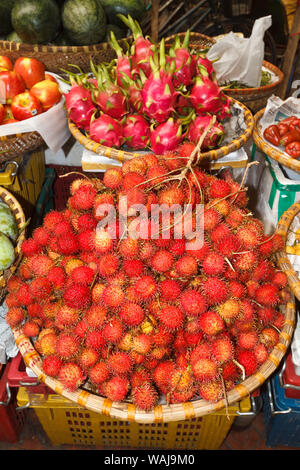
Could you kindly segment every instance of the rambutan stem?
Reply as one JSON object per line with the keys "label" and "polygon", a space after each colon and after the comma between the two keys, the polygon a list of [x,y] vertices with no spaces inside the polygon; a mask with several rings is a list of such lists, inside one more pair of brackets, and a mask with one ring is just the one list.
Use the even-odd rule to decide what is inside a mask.
{"label": "rambutan stem", "polygon": [[238,367],[241,369],[242,373],[242,381],[244,381],[246,377],[245,369],[239,362],[234,359],[232,359],[233,361],[237,366]]}
{"label": "rambutan stem", "polygon": [[[254,161],[249,163],[248,163],[245,169],[240,186],[240,191],[243,188],[246,177],[251,166],[252,167],[254,165],[258,165],[259,163],[258,161]],[[235,201],[237,197],[237,195],[236,195],[233,200],[232,203],[234,204]]]}
{"label": "rambutan stem", "polygon": [[220,379],[223,391],[223,395],[225,403],[226,416],[228,420],[230,419],[228,409],[228,400],[226,390],[224,379],[222,375],[222,373]]}

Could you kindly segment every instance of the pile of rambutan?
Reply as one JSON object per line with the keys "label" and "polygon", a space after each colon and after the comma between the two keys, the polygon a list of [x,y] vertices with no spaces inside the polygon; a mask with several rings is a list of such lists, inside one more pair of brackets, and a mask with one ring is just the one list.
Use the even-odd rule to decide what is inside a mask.
{"label": "pile of rambutan", "polygon": [[[139,409],[150,411],[158,402],[177,403],[202,399],[213,402],[223,398],[226,393],[261,367],[278,341],[284,318],[283,307],[289,297],[286,275],[277,268],[273,260],[275,253],[282,249],[282,239],[276,234],[265,236],[262,222],[249,213],[247,192],[228,173],[222,178],[196,167],[186,168],[187,160],[194,149],[193,144],[182,144],[176,152],[161,156],[150,154],[130,160],[105,172],[103,180],[81,176],[72,183],[66,208],[62,211],[53,210],[46,214],[42,224],[23,242],[22,249],[24,257],[17,273],[8,281],[6,302],[8,309],[6,320],[12,329],[21,329],[32,341],[43,361],[43,370],[46,375],[56,378],[67,390],[74,391],[81,386],[113,401],[131,400]],[[162,207],[166,212],[173,204],[183,208],[189,202],[192,208],[189,227],[195,226],[196,208],[202,207],[204,228],[202,244],[188,228],[181,233],[183,217],[171,216],[168,224],[159,217],[149,237],[148,228],[153,226],[153,208]],[[145,208],[142,217],[134,208],[137,203]],[[146,230],[138,232],[142,224]]]}

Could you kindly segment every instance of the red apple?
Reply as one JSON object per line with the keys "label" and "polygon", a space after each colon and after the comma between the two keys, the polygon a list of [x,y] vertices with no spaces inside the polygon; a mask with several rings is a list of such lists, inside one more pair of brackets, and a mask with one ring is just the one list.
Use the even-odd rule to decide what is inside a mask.
{"label": "red apple", "polygon": [[45,80],[45,68],[43,63],[38,60],[34,58],[24,57],[19,57],[16,61],[14,65],[14,70],[23,80],[25,84],[27,89],[30,89],[34,85],[40,81]]}
{"label": "red apple", "polygon": [[0,82],[2,82],[2,86],[0,85],[0,93],[4,92],[4,99],[7,104],[11,104],[11,102],[14,96],[25,91],[25,85],[21,78],[19,78],[15,71],[0,71]]}
{"label": "red apple", "polygon": [[57,83],[57,82],[56,78],[52,75],[46,72],[45,73],[45,79],[50,80],[56,83]]}
{"label": "red apple", "polygon": [[0,56],[0,71],[11,70],[13,70],[13,66],[12,62],[9,57],[1,55]]}
{"label": "red apple", "polygon": [[43,112],[43,108],[41,102],[33,95],[28,91],[19,94],[14,97],[12,101],[11,108],[14,119],[21,121],[35,116]]}
{"label": "red apple", "polygon": [[46,79],[35,84],[30,90],[31,93],[39,99],[42,104],[44,111],[45,111],[52,107],[52,106],[60,101],[62,94],[59,89],[58,83],[48,79]]}

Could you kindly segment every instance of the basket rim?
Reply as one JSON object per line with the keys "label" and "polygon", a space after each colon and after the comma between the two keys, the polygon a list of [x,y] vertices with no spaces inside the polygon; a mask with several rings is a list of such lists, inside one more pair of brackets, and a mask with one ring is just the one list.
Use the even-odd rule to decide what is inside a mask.
{"label": "basket rim", "polygon": [[[215,44],[216,40],[214,38],[198,32],[191,31],[190,34],[190,47],[192,47],[194,45],[192,41],[192,36],[197,37],[213,44]],[[179,32],[179,33],[168,36],[165,38],[165,42],[166,44],[171,41],[172,41],[178,36],[182,36],[186,34],[185,32]]]}
{"label": "basket rim", "polygon": [[42,359],[27,336],[25,336],[20,327],[12,330],[16,344],[22,355],[25,363],[37,376],[39,381],[48,386],[58,394],[87,409],[113,418],[140,423],[158,423],[180,421],[202,416],[222,410],[228,406],[236,403],[247,397],[265,382],[270,375],[276,370],[287,351],[291,341],[295,325],[295,300],[292,293],[290,298],[285,307],[285,316],[284,323],[279,335],[279,340],[265,361],[254,374],[237,385],[227,393],[226,399],[221,399],[217,402],[209,402],[202,399],[179,404],[157,405],[152,411],[141,411],[133,404],[129,402],[113,402],[109,399],[98,396],[83,388],[79,388],[76,392],[67,391],[57,379],[47,376],[42,369]]}
{"label": "basket rim", "polygon": [[[299,276],[293,267],[288,257],[286,252],[282,252],[277,258],[277,262],[282,271],[286,273],[288,280],[289,285],[291,290],[297,299],[300,300],[300,281]],[[300,211],[300,200],[291,205],[281,216],[276,227],[276,231],[283,239],[286,246],[286,244],[288,231],[294,219]]]}
{"label": "basket rim", "polygon": [[284,78],[284,73],[277,67],[273,64],[264,60],[263,62],[263,66],[264,66],[270,70],[278,77],[278,81],[263,86],[257,87],[246,88],[224,89],[224,93],[225,92],[231,95],[239,94],[244,95],[249,95],[261,92],[269,92],[275,88],[277,88],[282,82]]}
{"label": "basket rim", "polygon": [[254,127],[252,136],[255,144],[267,155],[283,165],[297,172],[300,172],[300,161],[289,156],[282,151],[276,149],[270,145],[265,141],[261,135],[260,130],[260,126],[259,122],[262,117],[264,113],[266,108],[263,108],[257,112],[254,116]]}
{"label": "basket rim", "polygon": [[[92,151],[97,154],[123,162],[123,161],[132,159],[136,157],[145,156],[145,151],[137,151],[131,152],[114,148],[107,147],[90,139],[89,137],[85,136],[75,124],[68,119],[68,124],[70,132],[77,141],[87,149]],[[250,110],[246,106],[235,99],[230,97],[231,102],[238,104],[243,109],[245,118],[246,128],[243,133],[228,144],[216,149],[205,152],[201,155],[201,160],[216,160],[232,152],[237,150],[248,141],[252,134],[254,127],[254,118]]]}

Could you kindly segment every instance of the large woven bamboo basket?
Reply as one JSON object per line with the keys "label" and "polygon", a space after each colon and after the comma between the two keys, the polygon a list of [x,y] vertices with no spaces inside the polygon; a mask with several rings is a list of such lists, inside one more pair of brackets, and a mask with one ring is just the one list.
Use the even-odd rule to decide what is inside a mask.
{"label": "large woven bamboo basket", "polygon": [[258,148],[268,156],[276,161],[281,164],[297,172],[300,172],[300,161],[291,157],[284,152],[276,148],[271,145],[263,138],[262,131],[262,127],[259,120],[263,117],[265,111],[265,107],[255,114],[254,119],[253,139]]}
{"label": "large woven bamboo basket", "polygon": [[31,152],[36,150],[44,144],[44,140],[38,132],[34,131],[31,132],[0,137],[0,164],[13,159],[22,155],[27,152]]}
{"label": "large woven bamboo basket", "polygon": [[284,76],[283,72],[277,67],[267,61],[263,61],[263,65],[266,69],[277,77],[276,80],[269,84],[264,86],[251,88],[246,88],[232,89],[228,88],[223,90],[226,95],[231,97],[243,103],[254,113],[255,113],[265,107],[270,96],[276,93],[283,80]]}
{"label": "large woven bamboo basket", "polygon": [[173,404],[169,405],[165,404],[157,405],[153,410],[148,412],[137,409],[135,405],[130,402],[113,402],[106,398],[101,397],[92,393],[88,389],[81,388],[74,392],[67,391],[58,380],[45,375],[42,369],[42,360],[40,356],[34,348],[29,338],[24,335],[20,329],[13,329],[15,341],[23,357],[25,363],[35,374],[38,378],[39,382],[44,383],[58,394],[83,407],[92,411],[108,416],[126,421],[131,421],[141,423],[152,423],[181,421],[209,414],[225,408],[229,405],[236,403],[246,397],[263,384],[270,375],[276,370],[285,354],[290,344],[295,325],[295,306],[293,294],[290,301],[286,305],[284,311],[285,317],[283,326],[280,333],[278,342],[269,355],[267,359],[261,366],[256,373],[247,378],[228,392],[226,398],[222,399],[215,403],[206,401],[202,399],[179,404]]}
{"label": "large woven bamboo basket", "polygon": [[[290,288],[297,299],[300,300],[300,283],[299,274],[297,273],[292,265],[287,253],[283,252],[277,257],[277,262],[283,272],[285,272],[287,276]],[[280,234],[283,238],[286,246],[288,234],[291,226],[295,218],[300,215],[300,201],[296,201],[287,211],[285,211],[282,215],[279,220],[276,228],[276,232]],[[299,227],[300,225],[300,219],[299,221]]]}
{"label": "large woven bamboo basket", "polygon": [[[215,42],[214,38],[208,36],[200,33],[194,32],[190,32],[190,41],[189,41],[191,49],[195,46],[196,46],[198,50],[201,49],[205,49],[211,47]],[[182,42],[186,33],[179,33],[172,35],[165,38],[165,43],[167,48],[168,47],[173,44],[174,40],[175,42],[176,37],[179,37],[181,42]]]}
{"label": "large woven bamboo basket", "polygon": [[[95,153],[121,162],[132,159],[139,156],[145,155],[145,151],[141,152],[137,151],[133,152],[109,147],[103,145],[92,140],[79,129],[74,123],[69,120],[69,128],[71,133],[78,142],[87,149]],[[245,130],[228,144],[212,150],[202,153],[201,158],[201,162],[216,160],[228,154],[237,150],[245,144],[251,136],[254,128],[254,119],[251,113],[245,105],[234,100],[231,101],[237,103],[242,109],[244,113],[245,126],[246,126]]]}
{"label": "large woven bamboo basket", "polygon": [[1,272],[0,273],[0,302],[5,295],[6,289],[6,285],[8,280],[14,273],[19,265],[22,258],[21,246],[25,238],[25,230],[24,230],[26,219],[23,210],[20,204],[14,196],[8,191],[3,187],[0,186],[0,200],[8,205],[14,216],[16,220],[19,231],[19,236],[15,248],[15,260],[13,264],[7,269]]}
{"label": "large woven bamboo basket", "polygon": [[[0,55],[7,55],[13,62],[20,56],[32,57],[41,61],[45,66],[46,70],[55,73],[62,74],[62,69],[68,69],[69,64],[73,64],[79,66],[84,73],[90,72],[90,59],[96,64],[104,62],[109,62],[116,57],[115,51],[108,42],[91,45],[79,46],[71,46],[48,45],[21,43],[4,40],[0,40]],[[128,42],[132,40],[132,36],[118,40],[120,46],[126,48]]]}

